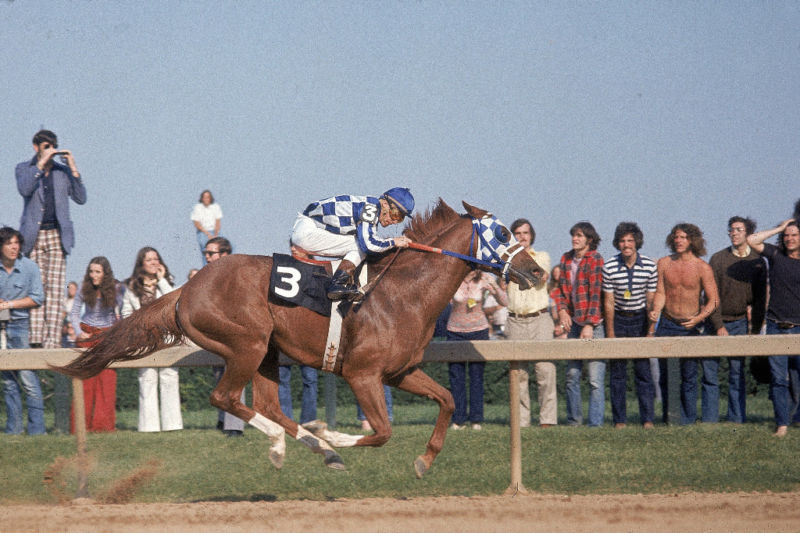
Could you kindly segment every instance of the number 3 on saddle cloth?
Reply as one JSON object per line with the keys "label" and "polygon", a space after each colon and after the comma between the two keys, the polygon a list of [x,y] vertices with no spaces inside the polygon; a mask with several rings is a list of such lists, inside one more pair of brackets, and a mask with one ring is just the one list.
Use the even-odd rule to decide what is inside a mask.
{"label": "number 3 on saddle cloth", "polygon": [[305,263],[285,254],[273,254],[273,265],[270,278],[270,296],[298,306],[304,307],[324,316],[331,316],[331,301],[327,298],[326,289],[330,281],[330,275],[326,270],[324,266]]}

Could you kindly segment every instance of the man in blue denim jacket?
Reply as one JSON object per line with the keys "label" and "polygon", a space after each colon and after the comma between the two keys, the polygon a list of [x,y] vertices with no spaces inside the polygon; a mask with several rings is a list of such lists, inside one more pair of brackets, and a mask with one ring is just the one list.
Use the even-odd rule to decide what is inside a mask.
{"label": "man in blue denim jacket", "polygon": [[64,290],[66,283],[66,258],[74,245],[74,234],[69,212],[69,198],[79,205],[86,202],[86,190],[71,151],[59,149],[56,135],[50,130],[40,130],[33,138],[34,157],[18,164],[15,170],[18,191],[23,198],[24,204],[19,228],[24,240],[22,253],[32,259],[42,269],[45,303],[33,311],[30,318],[30,342],[35,346],[40,345],[45,348],[56,348],[60,346],[60,336]]}
{"label": "man in blue denim jacket", "polygon": [[[3,226],[0,230],[0,259],[2,263],[0,270],[0,311],[8,342],[8,348],[29,348],[29,309],[37,307],[41,304],[44,298],[39,268],[33,261],[21,255],[20,251],[23,243],[23,237],[17,230]],[[3,390],[7,414],[6,433],[17,434],[23,431],[20,383],[25,390],[27,398],[28,418],[28,434],[44,434],[43,401],[39,379],[35,372],[30,370],[2,371]]]}

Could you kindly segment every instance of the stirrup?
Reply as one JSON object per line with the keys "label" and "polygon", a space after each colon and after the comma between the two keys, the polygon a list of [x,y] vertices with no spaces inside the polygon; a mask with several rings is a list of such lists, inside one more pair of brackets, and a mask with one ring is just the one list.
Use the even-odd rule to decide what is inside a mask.
{"label": "stirrup", "polygon": [[353,285],[333,284],[327,288],[327,297],[331,300],[353,300],[361,294],[359,290]]}

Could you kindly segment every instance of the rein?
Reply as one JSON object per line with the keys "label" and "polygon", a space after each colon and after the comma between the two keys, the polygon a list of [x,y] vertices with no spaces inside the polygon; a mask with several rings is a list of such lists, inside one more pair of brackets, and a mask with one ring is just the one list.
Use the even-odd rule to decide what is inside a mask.
{"label": "rein", "polygon": [[[505,281],[509,282],[509,273],[511,266],[511,262],[515,255],[524,249],[519,243],[510,247],[501,257],[493,247],[489,245],[479,228],[480,224],[477,218],[472,218],[473,229],[471,234],[469,250],[471,255],[477,234],[480,241],[475,249],[476,256],[480,253],[481,243],[489,251],[494,261],[488,261],[475,256],[462,254],[457,252],[414,242],[409,243],[408,247],[417,250],[451,256],[473,264],[485,266],[491,269],[500,271]],[[374,288],[398,256],[401,250],[398,248],[378,275],[361,288],[362,299]]]}
{"label": "rein", "polygon": [[[477,219],[473,219],[473,230],[471,236],[469,249],[471,254],[475,240],[475,235],[477,234],[481,243],[489,250],[493,258],[496,262],[484,260],[477,257],[414,242],[409,244],[409,248],[427,252],[436,253],[453,257],[460,259],[469,263],[485,266],[494,270],[500,270],[506,282],[509,282],[509,272],[512,259],[518,252],[522,250],[522,246],[518,244],[511,247],[505,255],[508,259],[503,259],[486,241],[482,233],[478,231],[479,223]],[[476,255],[479,253],[479,244],[475,251]]]}

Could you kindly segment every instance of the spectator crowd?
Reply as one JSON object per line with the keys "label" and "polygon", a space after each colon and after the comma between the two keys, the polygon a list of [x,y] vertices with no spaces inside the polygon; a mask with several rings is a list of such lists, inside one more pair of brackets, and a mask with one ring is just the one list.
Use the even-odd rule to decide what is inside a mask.
{"label": "spectator crowd", "polygon": [[[537,286],[523,292],[517,285],[476,269],[463,280],[440,322],[446,340],[520,340],[585,339],[664,336],[800,334],[800,231],[797,206],[793,217],[770,229],[757,232],[755,221],[742,215],[732,216],[726,224],[730,245],[712,254],[708,263],[703,231],[692,223],[676,223],[664,240],[670,254],[656,259],[640,254],[645,238],[637,222],[623,221],[614,229],[613,246],[619,252],[605,261],[597,250],[602,238],[590,221],[579,221],[570,228],[570,246],[554,264],[547,252],[534,248],[536,232],[528,218],[515,219],[509,229],[546,274]],[[87,191],[72,152],[59,149],[55,133],[43,129],[33,136],[34,156],[16,166],[16,183],[24,205],[19,228],[0,228],[0,323],[8,348],[91,347],[93,335],[175,288],[175,280],[158,250],[145,245],[137,252],[130,277],[118,282],[109,262],[103,255],[92,258],[82,281],[66,283],[66,260],[74,242],[69,199],[79,206],[87,201]],[[632,367],[640,424],[646,429],[654,428],[656,403],[661,402],[664,422],[670,402],[679,402],[681,424],[714,423],[720,421],[720,358],[680,358],[680,398],[670,398],[666,385],[666,360],[569,360],[564,375],[566,426],[583,425],[583,370],[588,384],[587,426],[600,426],[606,423],[606,369],[613,427],[627,426],[628,367]],[[178,372],[176,368],[139,369],[139,432],[182,430]],[[35,371],[2,371],[7,433],[44,434],[42,387]],[[785,435],[789,426],[800,423],[800,357],[772,356],[768,358],[776,437]],[[484,363],[449,363],[449,380],[456,407],[451,428],[480,430],[483,419]],[[221,235],[222,210],[209,190],[203,190],[190,216],[202,257],[202,266],[234,252],[231,243]],[[116,373],[108,369],[84,382],[87,428],[92,431],[115,430]],[[533,364],[539,410],[538,425],[545,429],[558,424],[557,371],[554,362],[540,361]],[[727,421],[741,424],[747,420],[745,359],[728,357]],[[303,396],[300,423],[316,419],[317,371],[301,365]],[[528,369],[523,367],[518,384],[523,428],[533,421]],[[283,411],[292,418],[291,368],[281,366],[279,395]],[[243,434],[244,422],[221,410],[216,427],[231,437]],[[22,392],[26,400],[27,424],[23,424]],[[386,404],[392,417],[391,393],[386,389]],[[765,242],[777,235],[777,245]],[[214,370],[218,381],[224,369]],[[361,417],[363,430],[371,429]]]}

